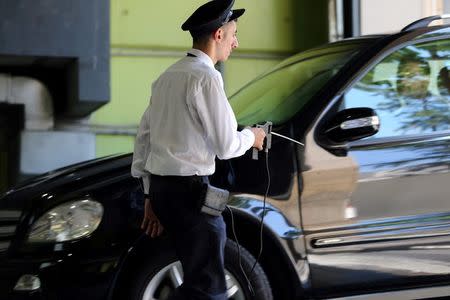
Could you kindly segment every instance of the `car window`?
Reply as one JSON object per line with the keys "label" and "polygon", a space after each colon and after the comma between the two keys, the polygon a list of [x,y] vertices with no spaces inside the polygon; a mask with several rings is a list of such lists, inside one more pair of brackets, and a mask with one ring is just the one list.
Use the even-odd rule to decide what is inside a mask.
{"label": "car window", "polygon": [[298,112],[337,72],[351,57],[367,44],[367,41],[348,41],[338,44],[334,44],[321,48],[301,53],[282,62],[272,70],[249,84],[240,90],[229,99],[240,125],[250,125],[267,121],[271,121],[275,124],[280,124],[285,122]]}
{"label": "car window", "polygon": [[450,118],[450,82],[449,78],[450,62],[450,40],[441,40],[408,46],[397,51],[386,57],[371,70],[344,96],[342,108],[363,107],[369,107],[375,110],[380,118],[380,129],[377,134],[367,139],[421,134],[439,132],[449,130]]}

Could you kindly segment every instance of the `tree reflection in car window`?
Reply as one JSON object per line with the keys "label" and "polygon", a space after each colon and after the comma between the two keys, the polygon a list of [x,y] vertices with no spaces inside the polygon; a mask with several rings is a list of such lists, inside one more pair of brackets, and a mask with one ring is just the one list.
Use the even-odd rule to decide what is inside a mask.
{"label": "tree reflection in car window", "polygon": [[250,125],[267,121],[271,121],[275,124],[281,124],[287,121],[297,113],[337,72],[353,55],[363,48],[366,44],[360,41],[348,41],[338,44],[334,44],[301,53],[284,61],[262,76],[240,90],[229,99],[240,125]]}
{"label": "tree reflection in car window", "polygon": [[393,53],[384,59],[371,70],[345,95],[344,104],[345,108],[356,107],[371,107],[376,111],[380,118],[381,123],[379,132],[374,136],[367,139],[404,135],[409,135],[438,132],[449,130],[450,118],[449,99],[450,81],[449,77],[450,55],[450,41],[434,41],[406,47]]}

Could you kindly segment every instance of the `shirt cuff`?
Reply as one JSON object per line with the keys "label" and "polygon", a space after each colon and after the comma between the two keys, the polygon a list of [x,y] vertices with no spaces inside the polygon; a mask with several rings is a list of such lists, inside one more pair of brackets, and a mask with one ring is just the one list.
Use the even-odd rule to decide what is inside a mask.
{"label": "shirt cuff", "polygon": [[252,147],[255,141],[255,136],[251,130],[250,127],[245,127],[241,132],[245,137],[246,135],[246,140],[247,140],[249,144],[248,149]]}

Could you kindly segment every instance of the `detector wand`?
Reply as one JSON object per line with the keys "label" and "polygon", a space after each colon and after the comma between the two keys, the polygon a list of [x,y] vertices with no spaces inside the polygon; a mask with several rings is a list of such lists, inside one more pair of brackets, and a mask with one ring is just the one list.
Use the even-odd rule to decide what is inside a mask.
{"label": "detector wand", "polygon": [[282,138],[286,139],[290,141],[298,144],[302,146],[304,146],[304,144],[288,137],[277,133],[273,131],[271,131],[271,134]]}

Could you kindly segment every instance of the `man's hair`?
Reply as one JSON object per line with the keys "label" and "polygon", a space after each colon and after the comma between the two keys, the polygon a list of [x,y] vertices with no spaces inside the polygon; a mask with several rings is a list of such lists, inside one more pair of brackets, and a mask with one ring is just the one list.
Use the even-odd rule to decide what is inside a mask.
{"label": "man's hair", "polygon": [[[200,32],[190,31],[193,41],[194,44],[203,44],[207,42],[211,36],[211,34],[216,30],[209,32]],[[238,20],[239,19],[235,19],[230,22],[237,22]]]}
{"label": "man's hair", "polygon": [[398,71],[399,73],[406,70],[406,69],[410,68],[411,65],[415,65],[418,66],[418,70],[423,74],[425,75],[429,75],[431,70],[427,59],[419,56],[419,55],[415,53],[410,53],[412,54],[407,54],[402,56],[399,61],[398,67]]}
{"label": "man's hair", "polygon": [[213,32],[204,32],[200,33],[194,32],[191,31],[190,33],[192,37],[194,45],[195,44],[202,44],[206,43],[209,39],[212,33]]}

